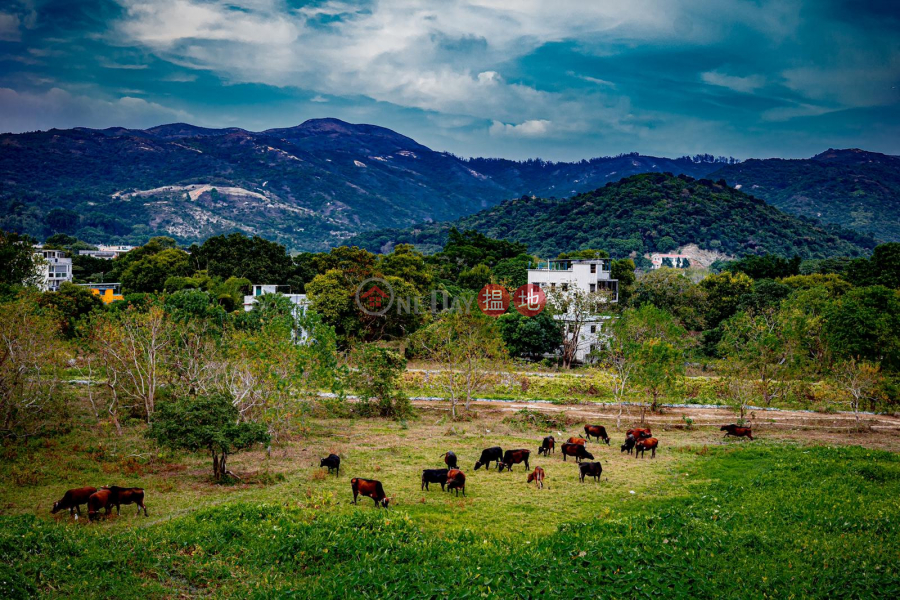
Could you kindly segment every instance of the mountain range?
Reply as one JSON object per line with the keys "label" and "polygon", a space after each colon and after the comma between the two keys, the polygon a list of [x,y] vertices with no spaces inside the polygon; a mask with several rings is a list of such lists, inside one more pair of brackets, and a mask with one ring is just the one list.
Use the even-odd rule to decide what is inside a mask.
{"label": "mountain range", "polygon": [[[639,173],[664,172],[696,178],[722,179],[789,211],[856,228],[884,239],[900,239],[896,203],[896,157],[854,152],[855,161],[815,157],[806,161],[737,161],[704,155],[674,159],[629,154],[568,163],[459,157],[431,149],[387,128],[318,118],[293,127],[254,132],[236,128],[214,129],[174,123],[144,130],[117,128],[100,130],[81,128],[0,135],[0,227],[42,238],[53,233],[67,233],[93,243],[141,243],[153,235],[169,235],[185,245],[214,235],[238,231],[278,241],[292,250],[326,250],[366,231],[404,228],[420,223],[453,221],[523,196],[551,199],[571,197]],[[840,211],[852,197],[859,205],[849,220]],[[823,176],[819,164],[828,164]],[[812,160],[812,168],[799,165]]]}

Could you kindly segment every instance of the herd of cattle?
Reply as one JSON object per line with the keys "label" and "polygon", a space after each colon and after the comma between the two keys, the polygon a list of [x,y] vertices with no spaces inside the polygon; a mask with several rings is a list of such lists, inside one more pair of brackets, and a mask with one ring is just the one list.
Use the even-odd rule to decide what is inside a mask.
{"label": "herd of cattle", "polygon": [[[564,461],[571,455],[579,467],[579,476],[582,484],[588,476],[599,482],[602,472],[601,462],[593,462],[595,457],[586,449],[586,442],[594,438],[610,446],[610,438],[602,425],[584,425],[585,438],[571,437],[559,447]],[[465,497],[466,476],[459,468],[456,453],[449,451],[442,456],[447,468],[435,469],[423,469],[421,477],[421,490],[429,490],[429,484],[440,484],[443,491],[455,491],[458,497],[460,490]],[[480,457],[474,464],[475,472],[482,467],[490,468],[491,463],[495,463],[498,471],[512,471],[513,465],[524,464],[526,471],[531,469],[529,464],[530,450],[525,449],[505,450],[497,446],[483,449]],[[652,436],[651,428],[633,428],[628,430],[620,451],[643,458],[646,451],[651,451],[651,459],[655,457],[659,439]],[[391,498],[386,496],[382,482],[369,479],[351,478],[354,505],[360,495],[373,499],[376,507],[388,508]],[[751,428],[732,424],[720,427],[726,436],[745,437],[753,439]],[[334,453],[320,460],[320,467],[327,467],[329,473],[334,472],[339,475],[340,468],[340,457]],[[540,490],[544,487],[545,471],[539,465],[527,475],[527,484],[534,482]],[[552,436],[546,436],[542,441],[537,453],[548,457],[556,448],[556,439]]]}
{"label": "herd of cattle", "polygon": [[[134,504],[147,516],[143,488],[130,488],[115,486],[104,486],[100,488],[86,487],[68,490],[61,500],[54,503],[51,513],[55,514],[61,510],[69,510],[76,520],[80,514],[80,505],[87,504],[89,520],[93,521],[99,518],[102,509],[107,517],[114,506],[118,515],[120,506]],[[579,467],[580,480],[582,484],[587,476],[599,482],[602,473],[601,462],[585,462],[596,457],[586,449],[586,442],[592,438],[610,445],[610,438],[602,425],[584,425],[585,438],[571,437],[559,447],[564,461],[571,455]],[[449,451],[442,456],[447,468],[435,469],[423,469],[421,479],[421,489],[427,491],[430,484],[440,484],[443,491],[455,491],[457,497],[460,492],[465,496],[466,476],[459,468],[456,453]],[[480,457],[474,464],[475,471],[495,463],[499,472],[506,470],[511,472],[513,465],[524,464],[525,470],[529,470],[530,449],[503,450],[500,446],[483,449]],[[658,442],[649,428],[634,428],[628,430],[620,452],[634,453],[635,458],[642,457],[647,450],[651,451],[651,458],[655,458]],[[377,507],[388,508],[391,499],[387,497],[381,481],[359,478],[351,478],[354,505],[360,495],[373,499]],[[726,432],[725,436],[746,437],[753,441],[751,428],[733,424],[720,427]],[[329,472],[339,476],[341,458],[334,453],[320,460],[320,467],[326,467]],[[539,465],[527,475],[527,484],[534,482],[539,489],[544,488],[545,471]],[[542,441],[537,453],[547,457],[557,449],[554,436],[546,436]]]}

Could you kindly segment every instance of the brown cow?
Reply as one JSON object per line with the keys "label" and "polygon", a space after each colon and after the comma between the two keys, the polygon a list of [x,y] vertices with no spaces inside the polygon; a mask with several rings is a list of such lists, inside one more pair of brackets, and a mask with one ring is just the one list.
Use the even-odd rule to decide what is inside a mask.
{"label": "brown cow", "polygon": [[530,468],[529,462],[530,450],[524,449],[517,449],[515,450],[507,450],[503,456],[503,460],[498,463],[498,469],[501,473],[504,468],[510,471],[513,464],[517,464],[524,463],[526,469]]}
{"label": "brown cow", "polygon": [[648,438],[652,437],[651,428],[633,428],[626,431],[626,436],[630,435],[634,437],[635,439]]}
{"label": "brown cow", "polygon": [[541,467],[537,466],[532,473],[527,476],[527,483],[534,481],[539,489],[543,489],[543,483],[545,475],[544,471]]}
{"label": "brown cow", "polygon": [[141,488],[127,488],[116,486],[105,486],[101,488],[111,491],[109,502],[110,508],[115,505],[118,516],[120,513],[120,506],[123,505],[137,504],[139,515],[142,509],[147,517],[147,510],[144,504],[144,490]]}
{"label": "brown cow", "polygon": [[544,455],[548,456],[551,452],[555,453],[555,438],[552,436],[548,436],[543,439],[542,444],[538,451],[539,456],[543,454]]}
{"label": "brown cow", "polygon": [[456,454],[452,451],[447,451],[442,457],[449,470],[450,469],[456,469],[458,465],[457,458]]}
{"label": "brown cow", "polygon": [[594,456],[589,452],[586,449],[584,445],[569,443],[561,445],[561,451],[565,462],[567,456],[571,456],[575,457],[576,462],[580,462],[583,459],[587,458],[593,460]]}
{"label": "brown cow", "polygon": [[585,433],[588,440],[592,437],[597,437],[598,441],[602,439],[608,446],[610,443],[610,439],[606,431],[604,426],[600,425],[585,425],[584,428]]}
{"label": "brown cow", "polygon": [[91,495],[95,493],[98,489],[91,487],[84,487],[67,490],[62,499],[54,503],[51,513],[55,515],[58,511],[68,509],[71,517],[74,514],[76,521],[80,514],[80,504],[87,504]]}
{"label": "brown cow", "polygon": [[465,490],[465,482],[466,480],[465,475],[460,469],[452,469],[448,472],[447,479],[447,483],[446,487],[447,491],[456,490],[457,498],[461,489],[464,497],[466,495]]}
{"label": "brown cow", "polygon": [[568,438],[567,443],[572,444],[576,444],[584,446],[586,445],[586,441],[584,438],[580,438],[576,437],[573,436],[573,437]]}
{"label": "brown cow", "polygon": [[635,458],[638,458],[639,453],[643,459],[643,455],[646,450],[651,450],[651,458],[655,458],[655,455],[658,444],[658,439],[650,437],[652,438],[638,439],[635,444]]}
{"label": "brown cow", "polygon": [[112,493],[109,489],[104,487],[98,490],[88,498],[88,513],[90,522],[99,519],[99,512],[101,509],[105,509],[105,516],[108,517],[111,512],[111,503],[110,501]]}
{"label": "brown cow", "polygon": [[357,496],[361,495],[372,498],[377,508],[382,506],[387,509],[389,504],[390,498],[386,497],[381,481],[357,478],[354,478],[350,480],[354,498],[353,504],[357,504]]}
{"label": "brown cow", "polygon": [[740,437],[748,437],[751,441],[754,439],[752,435],[752,431],[750,427],[742,427],[735,424],[729,424],[731,425],[722,426],[719,431],[726,431],[725,437],[731,436]]}

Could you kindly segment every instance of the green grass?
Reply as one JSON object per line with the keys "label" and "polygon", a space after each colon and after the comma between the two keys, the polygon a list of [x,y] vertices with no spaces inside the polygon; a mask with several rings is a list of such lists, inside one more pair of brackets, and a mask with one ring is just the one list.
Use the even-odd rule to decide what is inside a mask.
{"label": "green grass", "polygon": [[[384,421],[316,421],[308,439],[273,452],[267,478],[256,472],[243,485],[217,486],[205,480],[205,457],[149,457],[143,473],[121,471],[124,457],[149,451],[135,430],[98,456],[96,443],[86,452],[75,433],[51,443],[34,443],[6,456],[1,466],[0,597],[160,598],[198,595],[251,598],[407,597],[812,598],[900,598],[900,462],[896,454],[853,447],[799,446],[774,440],[723,442],[715,430],[656,432],[662,443],[657,460],[635,460],[611,448],[589,445],[604,466],[604,482],[580,484],[575,466],[558,455],[531,461],[547,470],[549,490],[527,486],[521,465],[511,473],[471,471],[480,448],[493,444],[534,448],[543,431],[490,418],[450,426],[427,414],[406,428]],[[129,506],[120,517],[92,525],[49,516],[48,507],[69,484],[97,483],[99,477],[146,487],[150,518],[136,517]],[[454,448],[468,477],[467,498],[418,489],[420,468],[438,466],[440,452]],[[389,511],[377,510],[367,498],[350,505],[349,477],[378,477],[396,503]],[[340,477],[323,477],[315,459],[329,451],[339,451],[345,458]],[[234,467],[244,475],[264,459],[258,452],[235,457]],[[38,477],[13,484],[12,472],[32,465],[44,469]]]}

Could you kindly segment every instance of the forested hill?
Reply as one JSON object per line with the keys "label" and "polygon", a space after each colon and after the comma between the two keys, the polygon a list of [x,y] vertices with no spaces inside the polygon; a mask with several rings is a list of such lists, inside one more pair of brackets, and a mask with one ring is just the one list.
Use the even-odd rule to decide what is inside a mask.
{"label": "forested hill", "polygon": [[602,248],[617,257],[642,254],[692,243],[702,248],[734,256],[772,253],[784,256],[798,255],[804,258],[865,255],[875,246],[874,240],[867,236],[834,226],[824,226],[815,220],[789,215],[759,199],[719,182],[667,174],[651,173],[633,176],[566,200],[522,197],[451,222],[421,225],[413,228],[377,231],[359,235],[348,241],[374,251],[384,250],[397,243],[414,243],[426,250],[442,245],[450,228],[475,229],[491,237],[526,243],[532,253],[547,257],[582,248]]}
{"label": "forested hill", "polygon": [[774,159],[758,160],[754,159],[724,167],[710,176],[714,179],[725,178],[730,185],[740,185],[741,189],[761,198],[787,212],[808,216],[870,234],[883,241],[900,241],[900,157],[854,149],[844,150],[830,149],[809,159],[795,160]]}
{"label": "forested hill", "polygon": [[173,123],[145,130],[114,128],[104,130],[78,129],[0,135],[0,229],[43,237],[62,232],[93,243],[144,243],[152,235],[168,235],[185,244],[236,230],[278,241],[293,250],[326,250],[360,231],[409,225],[422,221],[455,219],[525,194],[568,196],[638,172],[667,170],[701,177],[723,165],[711,156],[671,159],[626,155],[569,163],[478,159],[466,160],[432,149],[387,128],[319,118],[294,127],[252,132],[237,128],[211,129]]}

